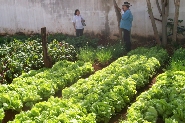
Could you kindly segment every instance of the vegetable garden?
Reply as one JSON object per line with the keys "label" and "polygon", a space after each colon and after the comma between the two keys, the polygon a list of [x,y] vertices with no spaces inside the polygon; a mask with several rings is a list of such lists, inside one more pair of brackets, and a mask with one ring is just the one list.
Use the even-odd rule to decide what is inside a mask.
{"label": "vegetable garden", "polygon": [[[155,47],[147,48],[141,47],[133,50],[126,54],[124,52],[124,47],[119,43],[112,45],[97,47],[97,39],[92,39],[85,37],[75,38],[62,35],[63,36],[56,36],[57,41],[51,36],[48,37],[48,50],[53,62],[53,68],[44,68],[42,46],[39,36],[23,39],[2,38],[3,42],[0,45],[0,96],[0,122],[17,123],[111,123],[110,119],[123,110],[128,108],[126,117],[119,119],[115,122],[124,123],[185,123],[184,89],[185,85],[185,64],[185,50],[181,48],[175,51],[172,57],[169,56],[166,50],[160,47]],[[150,89],[140,94],[141,89],[150,84],[150,79],[157,74],[156,81]],[[159,69],[165,69],[163,74],[158,73]],[[95,65],[100,66],[100,69],[95,69]],[[15,113],[12,117],[7,113]]]}

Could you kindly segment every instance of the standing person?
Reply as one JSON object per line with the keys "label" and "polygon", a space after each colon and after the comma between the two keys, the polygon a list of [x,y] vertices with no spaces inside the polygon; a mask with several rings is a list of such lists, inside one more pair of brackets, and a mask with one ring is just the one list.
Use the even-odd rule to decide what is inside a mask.
{"label": "standing person", "polygon": [[83,22],[85,22],[84,18],[80,15],[80,11],[77,9],[76,8],[74,15],[72,23],[73,22],[74,29],[76,33],[77,38],[78,37],[83,35],[84,27]]}
{"label": "standing person", "polygon": [[122,6],[123,12],[124,10],[124,14],[122,14],[121,22],[120,23],[120,27],[123,31],[124,33],[123,37],[123,41],[125,42],[126,51],[128,52],[132,49],[131,48],[130,33],[132,25],[133,17],[133,16],[129,8],[130,7],[130,3],[126,2],[124,2],[124,4]]}

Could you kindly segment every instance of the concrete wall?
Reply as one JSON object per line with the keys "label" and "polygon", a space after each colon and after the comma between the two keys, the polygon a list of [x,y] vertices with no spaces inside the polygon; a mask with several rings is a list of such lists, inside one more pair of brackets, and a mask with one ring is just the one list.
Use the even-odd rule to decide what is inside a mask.
{"label": "concrete wall", "polygon": [[[40,33],[40,28],[46,26],[49,33],[53,33],[60,32],[67,34],[74,35],[74,30],[71,22],[75,9],[80,9],[81,13],[86,20],[87,27],[85,27],[85,32],[92,34],[102,34],[108,36],[115,37],[118,33],[118,24],[112,0],[0,0],[0,33],[8,33],[12,34],[16,32],[23,32],[28,34],[35,33]],[[147,10],[146,0],[128,0],[132,5],[131,10],[134,16],[133,26],[132,30],[132,34],[135,35],[147,37],[153,35],[153,31]],[[185,19],[185,0],[181,0],[180,16],[179,19]],[[154,16],[160,19],[159,13],[155,4],[155,0],[151,0],[154,11]],[[175,9],[174,7],[173,0],[169,0],[171,1],[170,6],[170,13],[169,18],[173,18]],[[161,32],[161,22],[156,22],[159,32]],[[121,8],[124,1],[120,0],[116,0]],[[184,23],[181,25],[185,25],[185,21]]]}

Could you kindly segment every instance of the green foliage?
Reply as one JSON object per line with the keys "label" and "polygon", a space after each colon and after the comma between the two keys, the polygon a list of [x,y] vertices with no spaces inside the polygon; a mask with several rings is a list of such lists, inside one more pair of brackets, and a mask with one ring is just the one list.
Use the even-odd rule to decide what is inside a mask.
{"label": "green foliage", "polygon": [[[172,18],[167,19],[170,21],[168,23],[167,21],[167,26],[169,29],[168,35],[173,35],[173,32],[174,22]],[[185,31],[185,27],[183,26],[179,26],[179,24],[180,24],[184,21],[182,20],[178,20],[177,34],[185,35],[184,33]]]}
{"label": "green foliage", "polygon": [[9,35],[5,36],[1,36],[0,39],[0,45],[7,44],[8,44],[14,41],[15,40],[19,40],[21,42],[25,42],[30,41],[37,40],[41,39],[40,35],[30,35],[29,37],[25,35],[14,35],[12,36]]}
{"label": "green foliage", "polygon": [[102,64],[104,65],[105,64],[111,61],[109,60],[112,60],[112,55],[111,50],[110,50],[107,48],[101,47],[103,48],[98,49],[96,53],[97,60]]}
{"label": "green foliage", "polygon": [[88,47],[80,48],[80,50],[78,54],[78,59],[84,61],[94,63],[96,61],[97,61],[102,64],[104,64],[108,63],[112,60],[114,60],[122,56],[123,56],[123,55],[125,51],[122,45],[118,44],[116,44],[114,45],[102,47],[97,48],[97,49],[90,47],[86,46]]}
{"label": "green foliage", "polygon": [[78,59],[82,61],[89,62],[91,62],[93,64],[95,62],[96,58],[96,50],[93,48],[86,47],[84,48],[80,48],[79,54],[78,55]]}
{"label": "green foliage", "polygon": [[78,49],[79,48],[83,48],[87,46],[89,47],[96,48],[98,44],[98,39],[95,38],[95,39],[84,36],[79,36],[81,37],[68,37],[68,38],[64,40],[64,42],[69,43],[69,44],[74,46],[74,47]]}
{"label": "green foliage", "polygon": [[61,60],[65,60],[74,61],[76,60],[76,52],[75,48],[71,45],[70,44],[67,48],[65,45],[67,44],[64,43],[62,44],[57,41],[58,40],[53,40],[48,46],[49,55],[51,56],[53,64],[54,63],[55,63]]}
{"label": "green foliage", "polygon": [[62,34],[58,33],[60,34],[52,34],[48,35],[48,42],[53,42],[51,41],[56,40],[60,42],[64,42],[69,43],[69,44],[74,46],[76,49],[83,48],[87,46],[91,47],[96,48],[98,44],[98,39],[96,38],[91,38],[86,36],[76,37]]}
{"label": "green foliage", "polygon": [[65,40],[69,37],[71,36],[69,36],[64,34],[58,33],[54,34],[49,34],[47,38],[48,42],[49,43],[53,41],[53,40],[57,40],[57,41],[61,42]]}
{"label": "green foliage", "polygon": [[[43,59],[42,46],[40,42],[40,40],[35,40],[23,42],[19,40],[14,40],[14,41],[8,44],[4,44],[1,46],[0,47],[0,58],[1,56],[0,63],[0,83],[11,83],[12,80],[20,75],[21,75],[22,72],[27,72],[34,69],[35,70],[39,69],[43,67],[44,67]],[[73,46],[65,47],[65,43],[61,46],[58,41],[55,40],[49,44],[48,47],[49,54],[50,54],[53,61],[53,64],[58,61],[63,60],[70,60],[72,61],[76,59],[76,52]]]}
{"label": "green foliage", "polygon": [[126,52],[122,44],[118,43],[113,45],[108,46],[108,50],[109,48],[112,54],[112,58],[115,59],[116,59],[123,56],[124,53]]}
{"label": "green foliage", "polygon": [[170,66],[167,68],[170,70],[179,71],[177,70],[181,71],[185,71],[185,59],[184,61],[185,55],[185,49],[181,48],[175,51],[173,56],[172,57]]}

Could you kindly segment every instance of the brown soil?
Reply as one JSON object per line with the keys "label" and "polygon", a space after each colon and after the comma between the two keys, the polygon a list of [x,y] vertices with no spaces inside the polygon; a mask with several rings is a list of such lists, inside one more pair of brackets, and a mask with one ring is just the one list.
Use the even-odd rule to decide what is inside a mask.
{"label": "brown soil", "polygon": [[96,64],[93,64],[93,67],[95,71],[98,71],[103,69],[103,67],[98,64],[94,63]]}
{"label": "brown soil", "polygon": [[7,122],[12,120],[16,117],[14,116],[19,113],[19,112],[11,110],[7,110],[6,112],[5,110],[5,116],[2,122],[3,123],[7,123]]}
{"label": "brown soil", "polygon": [[156,122],[157,123],[165,123],[165,122],[162,118],[158,118]]}

